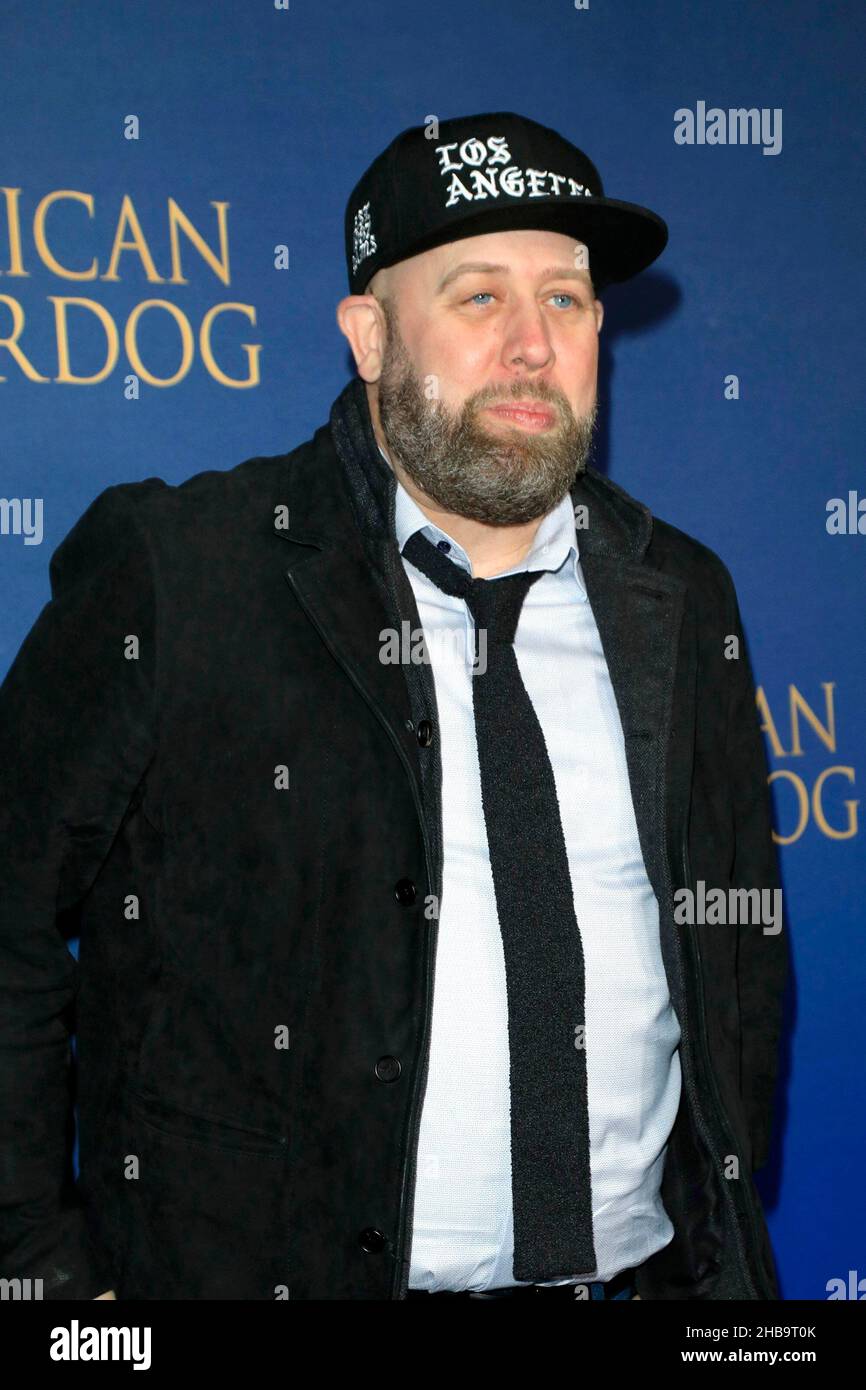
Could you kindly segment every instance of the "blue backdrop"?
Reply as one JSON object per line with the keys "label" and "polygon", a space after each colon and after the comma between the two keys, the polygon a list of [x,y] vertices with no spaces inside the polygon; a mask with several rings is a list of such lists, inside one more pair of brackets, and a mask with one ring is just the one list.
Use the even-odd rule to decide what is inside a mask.
{"label": "blue backdrop", "polygon": [[[0,677],[48,596],[49,555],[95,495],[109,484],[157,475],[171,482],[293,447],[319,427],[353,367],[334,306],[346,292],[342,219],[347,194],[369,161],[406,125],[486,110],[517,110],[563,132],[596,161],[609,195],[653,207],[670,223],[670,246],[650,272],[604,293],[598,466],[663,517],[718,550],[735,576],[752,656],[770,760],[793,961],[773,1162],[760,1176],[786,1298],[827,1299],[828,1280],[866,1279],[862,1060],[866,1047],[860,782],[864,769],[864,415],[862,193],[866,19],[862,5],[762,0],[574,4],[574,0],[441,0],[434,6],[382,0],[374,6],[305,0],[105,0],[38,6],[6,0],[0,25],[4,84],[0,226]],[[729,112],[755,111],[752,139]]]}

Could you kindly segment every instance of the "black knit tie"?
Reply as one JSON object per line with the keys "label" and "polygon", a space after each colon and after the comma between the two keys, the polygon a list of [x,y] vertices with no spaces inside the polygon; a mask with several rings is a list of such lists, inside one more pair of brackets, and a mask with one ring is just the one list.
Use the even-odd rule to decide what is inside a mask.
{"label": "black knit tie", "polygon": [[[519,1282],[540,1282],[595,1273],[597,1266],[593,1239],[586,1061],[584,961],[554,777],[541,726],[520,674],[513,644],[521,608],[528,589],[545,571],[522,572],[493,579],[472,579],[417,530],[406,543],[401,553],[446,593],[464,598],[476,623],[476,670],[473,674],[473,702],[484,814],[506,973],[510,1063],[512,1187],[514,1222],[514,1279]],[[486,664],[480,660],[479,630],[486,629]]]}

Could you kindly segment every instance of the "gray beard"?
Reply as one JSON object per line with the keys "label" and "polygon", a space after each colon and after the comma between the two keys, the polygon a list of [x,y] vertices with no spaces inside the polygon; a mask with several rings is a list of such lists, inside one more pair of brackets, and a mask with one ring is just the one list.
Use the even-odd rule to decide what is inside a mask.
{"label": "gray beard", "polygon": [[[383,300],[388,336],[378,388],[379,418],[390,450],[412,481],[444,510],[493,526],[511,526],[529,523],[548,514],[570,489],[577,475],[585,471],[597,416],[597,401],[586,415],[577,418],[565,398],[541,382],[515,381],[510,392],[484,390],[467,398],[456,417],[440,401],[429,399],[411,362],[392,311]],[[560,423],[542,434],[532,434],[515,426],[496,437],[477,422],[481,406],[507,399],[537,399],[552,407]]]}

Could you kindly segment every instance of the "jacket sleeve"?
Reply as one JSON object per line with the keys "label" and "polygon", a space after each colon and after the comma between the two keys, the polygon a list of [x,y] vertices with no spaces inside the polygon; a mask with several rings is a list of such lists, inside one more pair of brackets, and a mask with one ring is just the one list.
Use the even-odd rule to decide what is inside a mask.
{"label": "jacket sleeve", "polygon": [[99,495],[54,552],[50,564],[51,597],[25,639],[0,690],[0,1174],[0,1277],[42,1279],[45,1299],[91,1299],[111,1286],[107,1253],[94,1246],[72,1178],[69,1137],[71,1121],[70,1059],[79,966],[66,945],[57,918],[87,894],[154,750],[156,604],[149,557],[130,503],[144,483],[113,486]]}
{"label": "jacket sleeve", "polygon": [[734,823],[734,855],[731,873],[731,887],[761,890],[761,913],[744,913],[738,929],[737,977],[741,1032],[740,1091],[752,1143],[752,1169],[756,1170],[767,1162],[772,1129],[775,1086],[778,1072],[784,989],[787,980],[789,951],[786,928],[779,913],[779,933],[765,932],[766,920],[783,900],[776,847],[773,839],[767,760],[756,704],[752,669],[744,637],[739,606],[732,579],[725,570],[728,593],[726,636],[734,634],[739,638],[739,657],[730,661],[733,683],[729,699],[726,744],[726,761]]}

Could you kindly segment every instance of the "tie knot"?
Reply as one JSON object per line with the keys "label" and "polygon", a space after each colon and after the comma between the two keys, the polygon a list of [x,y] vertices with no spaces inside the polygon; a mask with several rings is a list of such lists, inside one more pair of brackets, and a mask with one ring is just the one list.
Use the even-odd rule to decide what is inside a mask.
{"label": "tie knot", "polygon": [[488,644],[511,644],[514,640],[519,617],[526,594],[533,583],[541,577],[541,571],[524,571],[516,574],[490,579],[472,579],[466,600],[478,629],[486,630]]}
{"label": "tie knot", "polygon": [[452,595],[464,598],[472,614],[477,629],[485,629],[487,643],[513,643],[522,605],[529,588],[544,571],[526,571],[492,579],[474,578],[452,561],[418,531],[411,536],[401,552],[440,589]]}

